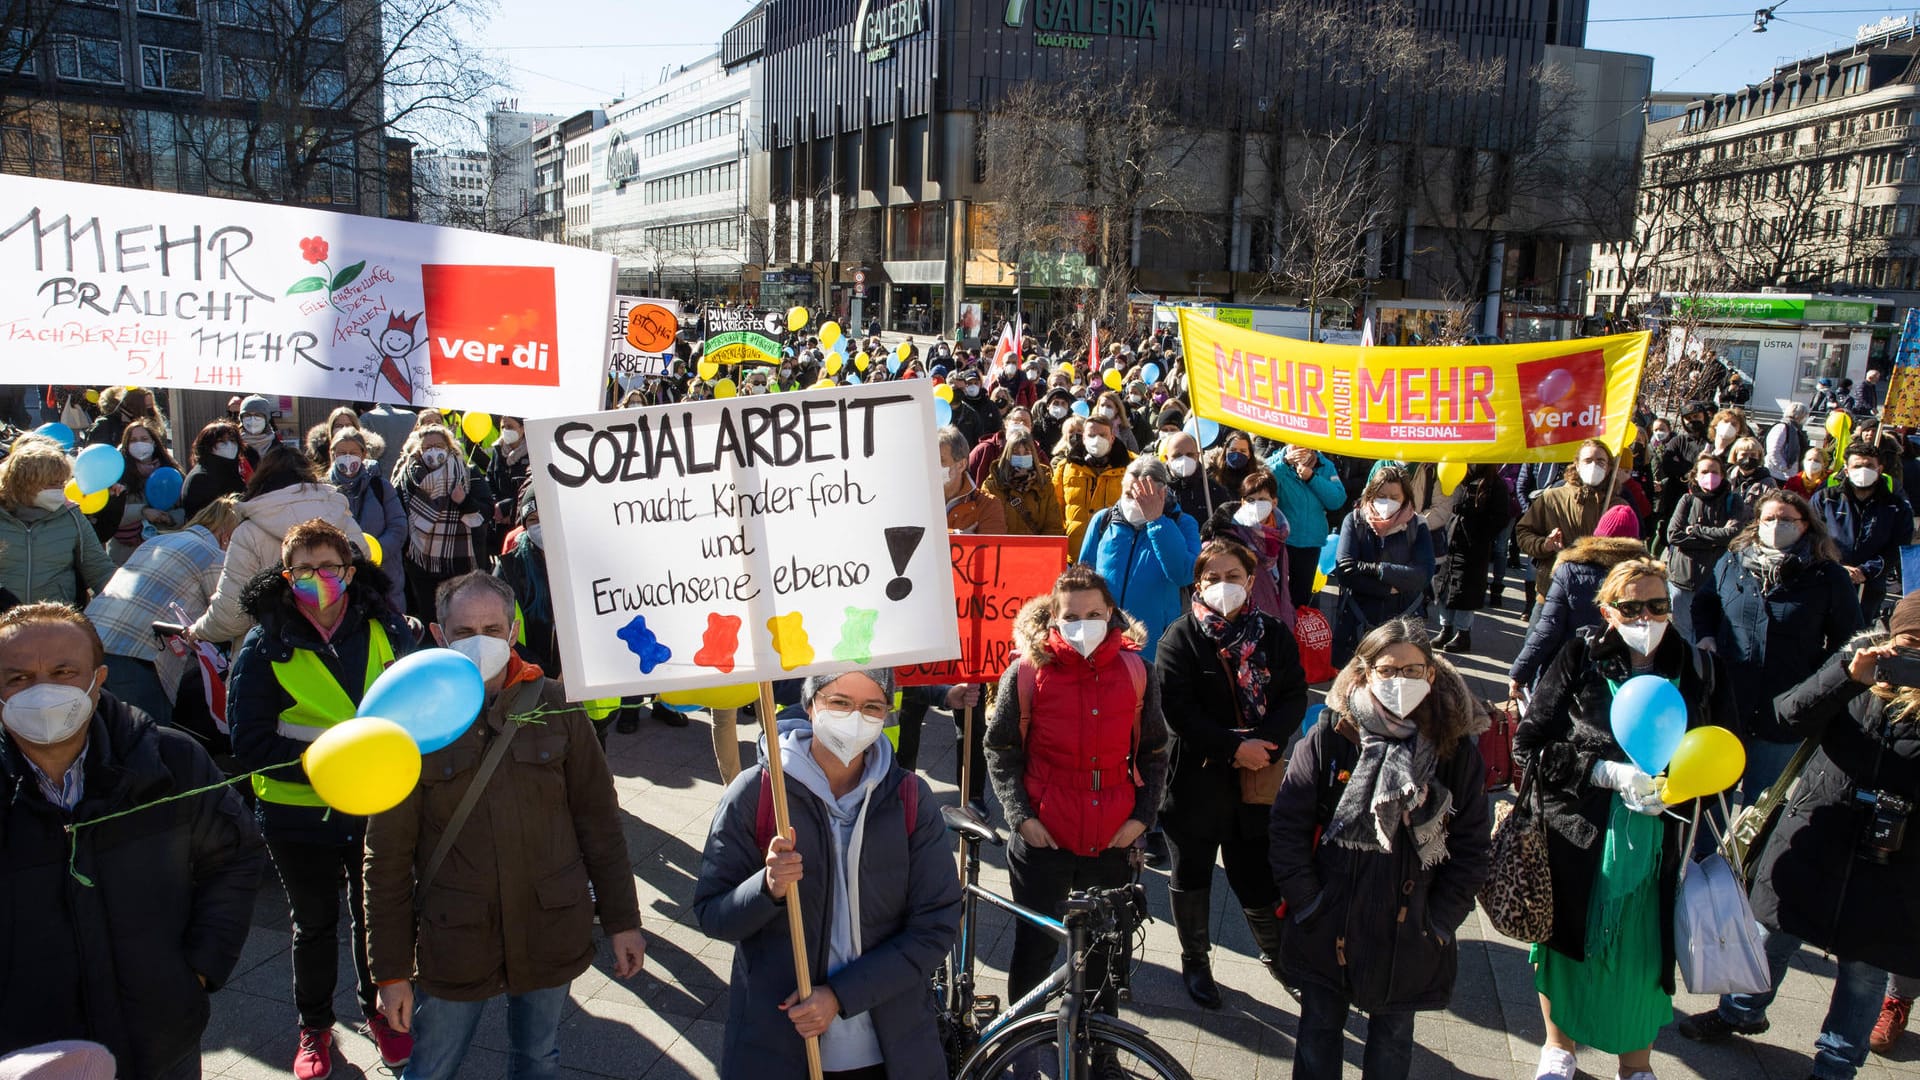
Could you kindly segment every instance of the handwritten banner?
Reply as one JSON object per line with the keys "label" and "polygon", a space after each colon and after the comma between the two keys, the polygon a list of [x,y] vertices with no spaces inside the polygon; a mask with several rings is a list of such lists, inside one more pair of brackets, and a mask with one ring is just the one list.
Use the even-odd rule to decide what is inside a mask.
{"label": "handwritten banner", "polygon": [[627,380],[641,376],[662,374],[678,337],[681,307],[677,300],[618,295],[615,299],[614,317],[610,337],[609,374]]}
{"label": "handwritten banner", "polygon": [[948,538],[961,653],[958,659],[904,667],[895,673],[901,685],[924,685],[997,681],[1012,660],[1014,624],[1021,607],[1031,598],[1048,593],[1069,562],[1066,537],[951,534]]}
{"label": "handwritten banner", "polygon": [[1522,345],[1459,347],[1368,347],[1319,344],[1254,332],[1183,309],[1179,314],[1190,391],[1197,415],[1227,426],[1316,449],[1357,457],[1465,463],[1573,460],[1582,441],[1598,437],[1617,448],[1624,439],[1639,387],[1649,336],[1645,333]]}
{"label": "handwritten banner", "polygon": [[527,423],[534,484],[542,521],[567,691],[577,699],[737,684],[869,667],[940,661],[959,656],[951,567],[944,554],[945,510],[938,484],[931,385],[921,382],[824,389],[537,420]]}
{"label": "handwritten banner", "polygon": [[528,415],[576,413],[597,406],[609,350],[603,329],[612,313],[614,259],[588,250],[481,233],[294,207],[0,175],[0,343],[8,358],[0,382],[44,382],[51,371],[70,384],[124,384],[363,400]]}

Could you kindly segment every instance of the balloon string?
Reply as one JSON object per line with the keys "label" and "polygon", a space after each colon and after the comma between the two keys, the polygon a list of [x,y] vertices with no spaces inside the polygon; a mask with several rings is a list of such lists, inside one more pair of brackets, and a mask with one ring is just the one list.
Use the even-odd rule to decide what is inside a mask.
{"label": "balloon string", "polygon": [[77,842],[80,829],[124,817],[168,803],[195,797],[227,787],[235,782],[298,764],[298,759],[261,768],[248,773],[239,774],[219,782],[164,797],[82,822],[69,823],[64,828],[70,838],[69,873],[83,887],[94,887],[95,881],[77,869]]}

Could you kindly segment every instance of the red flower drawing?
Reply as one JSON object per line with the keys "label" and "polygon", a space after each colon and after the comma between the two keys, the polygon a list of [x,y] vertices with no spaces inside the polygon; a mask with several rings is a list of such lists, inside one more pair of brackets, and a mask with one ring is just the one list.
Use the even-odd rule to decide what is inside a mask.
{"label": "red flower drawing", "polygon": [[299,244],[303,256],[308,263],[313,264],[321,263],[328,258],[329,248],[327,241],[319,236],[300,239]]}

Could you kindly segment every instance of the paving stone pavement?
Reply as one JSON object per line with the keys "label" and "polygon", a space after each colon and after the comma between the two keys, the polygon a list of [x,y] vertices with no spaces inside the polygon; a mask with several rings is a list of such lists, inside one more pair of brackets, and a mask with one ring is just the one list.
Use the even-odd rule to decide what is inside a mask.
{"label": "paving stone pavement", "polygon": [[[701,936],[688,910],[709,819],[721,793],[707,727],[698,716],[689,728],[672,729],[646,718],[637,734],[611,736],[610,750],[649,943],[645,971],[629,981],[615,981],[604,942],[595,966],[575,981],[560,1035],[563,1078],[715,1078],[726,1033],[727,985],[733,948]],[[1211,1014],[1194,1006],[1181,988],[1163,875],[1148,871],[1146,885],[1155,916],[1124,1013],[1175,1054],[1197,1080],[1269,1080],[1291,1076],[1297,1009],[1264,971],[1222,872],[1215,881],[1215,971],[1227,1000]],[[1462,929],[1459,977],[1451,1008],[1418,1018],[1413,1077],[1531,1080],[1543,1029],[1525,947],[1497,935],[1477,910]],[[205,1076],[254,1079],[288,1077],[296,1038],[285,901],[275,881],[261,891],[251,935],[232,982],[213,997],[211,1023],[203,1041]],[[1799,1080],[1810,1073],[1810,1056],[1833,982],[1832,959],[1802,949],[1771,1013],[1772,1029],[1764,1036],[1720,1046],[1696,1046],[1665,1030],[1655,1045],[1654,1067],[1661,1080]],[[1512,610],[1517,586],[1509,589],[1507,609],[1483,612],[1473,634],[1481,656],[1456,660],[1478,692],[1503,697],[1506,661],[1518,649],[1520,622]],[[343,946],[334,1078],[386,1077],[370,1040],[356,1030],[360,1015]],[[505,1009],[490,1006],[461,1073],[462,1080],[493,1080],[506,1075]],[[936,712],[928,716],[922,766],[942,802],[956,803],[950,721]],[[1009,918],[989,909],[980,913],[982,991],[1001,993],[1012,937]],[[1909,1035],[1890,1057],[1873,1056],[1859,1074],[1865,1078],[1920,1077],[1920,1035]],[[1357,1078],[1366,1020],[1357,1016],[1348,1025],[1346,1077]],[[1614,1077],[1614,1060],[1591,1051],[1580,1054],[1583,1077]],[[1002,851],[988,851],[984,882],[1002,892],[1007,884]],[[1674,1002],[1680,1014],[1712,1007],[1712,999],[1681,993]]]}

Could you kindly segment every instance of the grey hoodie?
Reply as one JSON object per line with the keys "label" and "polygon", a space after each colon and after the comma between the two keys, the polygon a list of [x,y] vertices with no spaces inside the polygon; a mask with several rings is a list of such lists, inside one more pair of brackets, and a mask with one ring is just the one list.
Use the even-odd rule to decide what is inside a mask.
{"label": "grey hoodie", "polygon": [[[828,778],[811,751],[813,740],[811,726],[781,725],[782,761],[789,779],[804,786],[820,800],[830,816],[834,849],[833,883],[834,903],[828,950],[829,969],[821,975],[827,981],[863,954],[863,941],[853,913],[860,912],[859,873],[865,819],[873,792],[892,767],[893,754],[888,739],[878,738],[864,754],[865,767],[858,782],[844,796],[834,797]],[[837,1019],[821,1038],[822,1068],[828,1072],[857,1069],[881,1063],[883,1059],[871,1016],[865,1012]]]}

